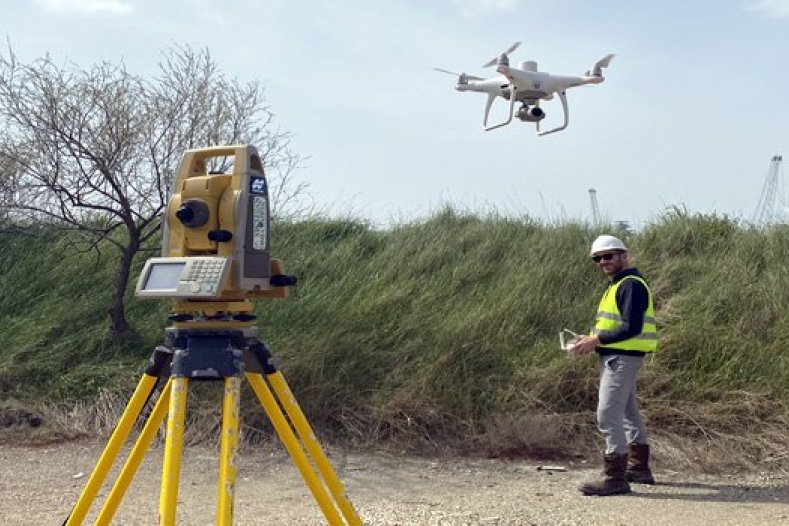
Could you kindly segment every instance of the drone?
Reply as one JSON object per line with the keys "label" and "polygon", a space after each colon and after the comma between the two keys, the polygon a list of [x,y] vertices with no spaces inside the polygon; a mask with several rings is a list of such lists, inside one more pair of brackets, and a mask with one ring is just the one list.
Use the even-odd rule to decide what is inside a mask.
{"label": "drone", "polygon": [[[518,67],[510,67],[509,55],[520,46],[521,42],[516,42],[497,57],[482,66],[486,68],[495,65],[500,76],[493,78],[484,78],[463,73],[458,74],[441,68],[433,68],[438,71],[458,76],[456,90],[482,92],[488,95],[484,113],[483,128],[488,131],[511,124],[513,116],[524,122],[534,122],[539,137],[566,129],[569,123],[569,113],[566,90],[573,87],[589,84],[601,84],[604,80],[603,69],[608,67],[614,55],[608,54],[599,60],[582,76],[562,76],[538,71],[536,61],[525,61],[520,63]],[[546,131],[540,131],[540,124],[546,115],[539,105],[541,101],[554,99],[554,94],[558,94],[563,107],[564,121],[562,125]],[[508,118],[502,122],[491,126],[487,125],[490,109],[497,96],[510,101]],[[516,101],[521,103],[516,113],[515,108]]]}

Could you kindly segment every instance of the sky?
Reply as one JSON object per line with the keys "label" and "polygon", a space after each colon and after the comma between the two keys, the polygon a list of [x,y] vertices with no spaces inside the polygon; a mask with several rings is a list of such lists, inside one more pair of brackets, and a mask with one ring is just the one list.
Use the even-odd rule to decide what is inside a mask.
{"label": "sky", "polygon": [[[595,188],[602,217],[638,228],[661,217],[671,207],[750,220],[754,214],[774,155],[789,154],[789,0],[610,0],[556,0],[550,3],[525,0],[364,1],[272,0],[19,0],[5,4],[0,30],[21,60],[29,61],[49,53],[53,58],[88,66],[101,60],[123,61],[131,72],[154,76],[162,51],[175,44],[207,49],[228,76],[261,82],[279,127],[293,134],[292,148],[306,159],[298,173],[319,210],[331,216],[360,218],[382,226],[423,219],[448,204],[466,210],[532,217],[547,221],[592,220],[588,188]],[[483,77],[497,76],[494,70],[480,67],[516,41],[523,43],[511,56],[512,64],[534,59],[542,72],[579,76],[604,54],[616,54],[602,84],[569,89],[570,125],[566,131],[538,138],[532,124],[518,122],[490,132],[482,129],[484,94],[455,92],[455,78],[432,70],[433,66]],[[561,104],[556,100],[542,104],[547,114],[543,129],[561,123]],[[505,117],[507,104],[499,99],[491,120]]]}

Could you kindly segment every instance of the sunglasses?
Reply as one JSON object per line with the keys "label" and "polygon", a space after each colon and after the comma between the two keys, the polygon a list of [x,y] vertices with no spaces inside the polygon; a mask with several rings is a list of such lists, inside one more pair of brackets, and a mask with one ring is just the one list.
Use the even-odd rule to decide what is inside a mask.
{"label": "sunglasses", "polygon": [[607,253],[605,254],[592,256],[592,258],[591,258],[595,263],[599,263],[601,261],[608,261],[612,260],[617,253]]}

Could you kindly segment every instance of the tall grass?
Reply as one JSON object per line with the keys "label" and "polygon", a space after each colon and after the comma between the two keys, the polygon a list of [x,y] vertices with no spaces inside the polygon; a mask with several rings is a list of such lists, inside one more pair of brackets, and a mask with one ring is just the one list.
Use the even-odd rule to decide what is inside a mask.
{"label": "tall grass", "polygon": [[[376,440],[401,435],[421,438],[446,434],[506,433],[512,415],[553,415],[567,429],[595,430],[589,417],[596,401],[596,373],[592,360],[572,359],[557,349],[557,330],[588,328],[605,281],[588,259],[587,248],[598,232],[581,223],[545,224],[525,218],[481,217],[447,208],[425,221],[402,224],[384,232],[358,220],[319,219],[274,227],[275,256],[300,280],[289,299],[262,301],[256,305],[261,336],[270,346],[306,413],[321,429]],[[754,410],[754,399],[771,408],[771,418],[785,418],[789,402],[789,228],[754,229],[722,216],[692,215],[677,209],[624,241],[631,247],[633,261],[650,280],[657,299],[660,350],[648,360],[640,383],[648,417],[692,434],[693,429],[707,429],[701,408],[717,404]],[[134,377],[162,335],[168,304],[138,300],[129,294],[129,317],[141,336],[138,344],[124,347],[105,339],[106,309],[114,255],[108,249],[98,261],[93,254],[66,251],[67,240],[45,230],[33,235],[4,235],[0,238],[0,394],[38,400],[83,400]],[[709,426],[722,422],[720,405],[715,405]]]}

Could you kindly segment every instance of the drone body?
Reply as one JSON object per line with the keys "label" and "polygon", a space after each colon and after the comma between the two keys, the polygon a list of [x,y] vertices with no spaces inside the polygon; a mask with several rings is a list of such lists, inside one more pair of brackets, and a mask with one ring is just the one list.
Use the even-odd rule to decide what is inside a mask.
{"label": "drone body", "polygon": [[[569,112],[566,95],[566,89],[587,84],[598,84],[604,81],[602,70],[608,66],[614,55],[610,54],[598,60],[584,76],[562,76],[538,71],[536,62],[532,61],[521,62],[518,67],[510,67],[508,55],[519,46],[521,42],[517,42],[498,57],[487,63],[483,67],[497,66],[496,70],[501,76],[487,79],[461,73],[455,90],[484,92],[488,95],[483,120],[483,127],[488,131],[510,124],[514,116],[525,122],[534,122],[540,136],[561,131],[569,125]],[[563,125],[540,133],[540,123],[545,117],[545,113],[540,107],[540,101],[553,99],[554,94],[558,94],[562,104],[564,116]],[[509,116],[505,121],[491,126],[487,125],[490,109],[497,96],[510,101]],[[436,70],[454,75],[454,73],[436,67]],[[515,102],[522,103],[515,113]]]}

